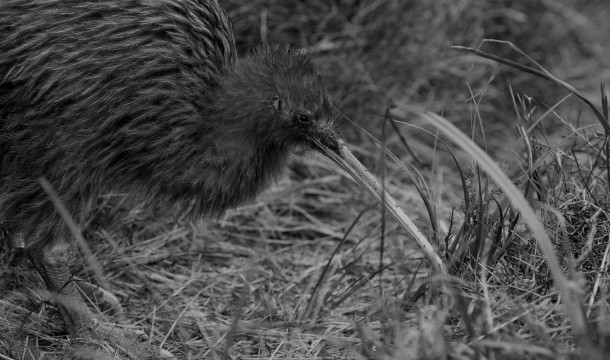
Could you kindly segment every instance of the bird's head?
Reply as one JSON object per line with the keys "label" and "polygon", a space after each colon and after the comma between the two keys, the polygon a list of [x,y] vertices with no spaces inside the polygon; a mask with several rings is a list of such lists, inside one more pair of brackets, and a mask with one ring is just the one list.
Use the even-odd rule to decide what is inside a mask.
{"label": "bird's head", "polygon": [[248,57],[240,61],[229,69],[221,81],[217,98],[219,110],[223,112],[223,118],[233,126],[242,130],[243,141],[254,141],[256,146],[274,146],[289,148],[300,145],[308,145],[318,150],[330,150],[338,154],[339,144],[339,137],[333,126],[334,111],[323,84],[308,56],[284,46],[261,46]]}
{"label": "bird's head", "polygon": [[[240,61],[230,67],[219,81],[218,91],[214,94],[214,105],[211,110],[218,113],[224,125],[223,133],[232,141],[250,143],[255,150],[267,149],[274,150],[268,154],[287,153],[287,149],[297,145],[308,145],[333,161],[348,173],[381,203],[385,206],[386,210],[417,240],[422,238],[393,199],[355,157],[333,128],[333,109],[323,85],[310,59],[305,55],[282,46],[262,46],[247,58]],[[433,262],[445,273],[443,261],[433,252],[432,246],[425,240],[418,241]],[[265,160],[272,161],[278,157],[268,156]]]}

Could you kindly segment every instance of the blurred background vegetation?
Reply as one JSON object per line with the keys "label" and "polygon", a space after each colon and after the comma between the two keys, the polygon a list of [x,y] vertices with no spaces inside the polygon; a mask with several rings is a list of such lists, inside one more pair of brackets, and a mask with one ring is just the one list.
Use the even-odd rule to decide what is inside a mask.
{"label": "blurred background vegetation", "polygon": [[[608,3],[604,1],[570,0],[343,0],[326,1],[222,0],[233,22],[238,51],[243,54],[262,41],[288,44],[306,51],[314,57],[338,107],[353,120],[376,134],[386,109],[396,102],[403,102],[441,113],[459,124],[462,129],[467,129],[473,117],[473,104],[477,103],[481,118],[485,118],[485,132],[492,136],[497,132],[511,135],[514,109],[509,87],[517,94],[526,94],[542,104],[553,105],[567,93],[554,85],[513,70],[449,49],[453,45],[474,47],[523,62],[506,48],[483,43],[484,38],[511,42],[553,73],[578,88],[598,93],[599,83],[608,78],[608,50],[605,46],[610,30],[607,20],[610,15]],[[348,128],[344,130],[352,142],[362,135]]]}

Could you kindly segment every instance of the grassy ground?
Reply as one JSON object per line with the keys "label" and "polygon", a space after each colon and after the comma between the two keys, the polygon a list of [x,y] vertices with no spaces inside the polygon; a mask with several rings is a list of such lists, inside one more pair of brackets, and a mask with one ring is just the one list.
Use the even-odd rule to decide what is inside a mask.
{"label": "grassy ground", "polygon": [[[544,79],[530,72],[449,48],[453,45],[472,47],[532,67],[533,62],[507,45],[482,41],[489,38],[512,42],[551,73],[575,86],[605,115],[598,84],[610,78],[606,41],[610,11],[605,1],[564,0],[558,1],[499,0],[325,1],[225,0],[241,55],[262,40],[291,44],[313,55],[338,107],[347,115],[341,128],[357,156],[376,174],[384,173],[388,189],[447,262],[449,276],[435,276],[413,242],[393,220],[386,219],[371,197],[330,162],[306,151],[296,153],[291,171],[257,202],[232,211],[217,220],[185,224],[112,193],[101,199],[85,233],[112,293],[120,300],[124,313],[117,313],[100,301],[91,301],[104,324],[144,331],[144,341],[111,338],[77,341],[66,339],[56,310],[40,301],[45,294],[23,288],[44,288],[26,261],[4,272],[0,295],[0,359],[145,359],[151,348],[162,347],[181,359],[602,359],[610,352],[608,292],[609,222],[608,210],[609,154],[605,131],[589,107],[567,91],[560,81]],[[449,120],[492,157],[503,171],[494,168],[448,125],[432,113]],[[91,261],[77,256],[71,271],[78,277],[98,284]],[[360,127],[374,135],[406,165],[406,169],[390,160],[382,167],[380,149]],[[2,248],[0,261],[8,260],[9,252]]]}

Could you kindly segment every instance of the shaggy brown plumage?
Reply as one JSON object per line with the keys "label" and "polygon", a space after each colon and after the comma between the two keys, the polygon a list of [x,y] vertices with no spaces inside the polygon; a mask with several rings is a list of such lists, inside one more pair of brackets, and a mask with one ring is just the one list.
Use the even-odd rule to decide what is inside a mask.
{"label": "shaggy brown plumage", "polygon": [[[0,222],[11,232],[23,235],[26,250],[51,290],[72,297],[76,295],[67,273],[66,243],[70,237],[61,218],[37,179],[45,176],[71,213],[79,219],[86,216],[94,199],[103,192],[118,190],[141,194],[151,202],[163,203],[188,216],[217,215],[256,196],[284,169],[290,150],[301,143],[338,151],[337,136],[333,130],[331,105],[309,57],[281,46],[261,46],[245,59],[236,60],[232,30],[227,16],[215,0],[3,0],[0,4],[0,174]],[[79,315],[64,314],[74,332],[86,325]]]}

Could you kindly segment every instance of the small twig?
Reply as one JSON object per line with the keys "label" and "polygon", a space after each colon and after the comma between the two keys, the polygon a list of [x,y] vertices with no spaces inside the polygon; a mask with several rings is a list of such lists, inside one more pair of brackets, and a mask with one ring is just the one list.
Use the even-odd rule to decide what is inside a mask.
{"label": "small twig", "polygon": [[591,295],[589,299],[589,305],[587,311],[587,317],[589,317],[591,313],[595,300],[595,296],[600,286],[600,283],[606,279],[606,275],[608,271],[608,264],[609,264],[608,260],[610,253],[610,235],[607,236],[608,239],[607,244],[601,264],[599,269],[597,273],[596,279]]}
{"label": "small twig", "polygon": [[583,251],[579,257],[576,261],[576,266],[581,265],[592,252],[593,244],[597,230],[598,218],[602,211],[602,209],[598,209],[594,215],[593,215],[589,221],[591,222],[591,226]]}
{"label": "small twig", "polygon": [[230,349],[233,344],[235,336],[238,333],[239,323],[243,314],[243,310],[246,305],[250,292],[248,288],[249,284],[247,280],[245,280],[243,285],[239,292],[240,292],[240,297],[237,302],[236,311],[233,317],[232,323],[230,328],[226,336],[226,340],[225,347],[223,355],[225,359],[231,359],[230,353]]}

